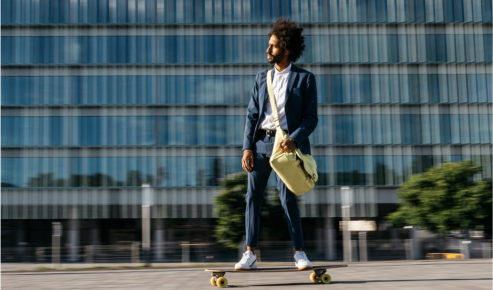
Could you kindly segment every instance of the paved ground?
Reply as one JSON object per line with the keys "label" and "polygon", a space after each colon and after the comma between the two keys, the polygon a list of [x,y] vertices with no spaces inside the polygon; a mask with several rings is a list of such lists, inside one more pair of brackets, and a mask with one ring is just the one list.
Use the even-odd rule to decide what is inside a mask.
{"label": "paved ground", "polygon": [[[329,271],[334,281],[328,285],[311,283],[308,277],[310,272],[266,273],[261,274],[231,273],[226,274],[230,288],[268,289],[371,289],[431,289],[435,290],[446,289],[492,289],[492,260],[482,260],[422,262],[395,262],[383,263],[377,262],[352,264],[345,268],[334,269]],[[2,289],[161,289],[217,289],[209,284],[210,274],[202,271],[204,269],[164,269],[128,270],[110,270],[63,272],[2,273]]]}

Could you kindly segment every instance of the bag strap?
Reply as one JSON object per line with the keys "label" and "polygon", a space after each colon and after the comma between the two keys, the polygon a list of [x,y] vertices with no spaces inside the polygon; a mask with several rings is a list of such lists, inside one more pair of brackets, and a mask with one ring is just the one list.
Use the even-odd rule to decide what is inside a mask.
{"label": "bag strap", "polygon": [[[272,82],[272,70],[267,71],[267,85],[269,96],[271,106],[273,115],[274,122],[277,130],[276,134],[282,133],[287,139],[288,135],[282,129],[280,125],[280,122],[278,116],[278,111],[276,102],[273,89]],[[298,155],[298,156],[301,160],[302,158],[302,153],[298,147],[293,151]]]}
{"label": "bag strap", "polygon": [[276,102],[273,89],[272,82],[272,70],[269,70],[267,73],[267,85],[269,96],[271,106],[273,115],[274,122],[277,129],[281,129],[279,120],[278,115],[278,111]]}
{"label": "bag strap", "polygon": [[[269,96],[271,106],[273,114],[273,116],[277,132],[275,133],[278,134],[281,132],[284,132],[280,126],[280,124],[278,116],[278,111],[272,84],[272,70],[267,71],[267,85]],[[308,174],[312,180],[316,181],[318,180],[318,176],[316,172],[312,172],[312,170],[311,169],[309,173],[306,169],[304,162],[302,163],[303,167]],[[298,159],[304,160],[305,156],[304,155],[298,147],[294,150],[295,154],[300,158]],[[312,159],[313,160],[312,156],[307,155]]]}

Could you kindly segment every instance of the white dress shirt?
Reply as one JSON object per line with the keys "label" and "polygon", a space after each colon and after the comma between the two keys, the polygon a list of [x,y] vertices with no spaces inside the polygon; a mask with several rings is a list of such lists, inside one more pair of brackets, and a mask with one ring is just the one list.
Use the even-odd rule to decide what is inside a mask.
{"label": "white dress shirt", "polygon": [[[287,130],[287,122],[285,112],[286,92],[288,83],[288,79],[291,69],[291,63],[287,68],[280,72],[274,67],[274,76],[272,84],[278,110],[280,125],[283,130]],[[271,106],[270,101],[270,97],[267,100],[263,118],[261,122],[260,128],[266,130],[275,130],[275,125]]]}

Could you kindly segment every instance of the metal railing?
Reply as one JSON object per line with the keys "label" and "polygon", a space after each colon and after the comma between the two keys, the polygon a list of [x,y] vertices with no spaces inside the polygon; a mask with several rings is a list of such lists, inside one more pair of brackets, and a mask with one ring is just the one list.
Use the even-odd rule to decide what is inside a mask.
{"label": "metal railing", "polygon": [[[228,248],[219,243],[198,243],[183,241],[176,242],[151,243],[151,263],[197,263],[220,262],[233,262],[237,261],[242,250]],[[141,243],[135,242],[126,244],[106,245],[88,245],[74,248],[69,246],[61,246],[60,251],[60,263],[144,263],[144,258]],[[465,258],[492,258],[492,240],[474,240],[448,239],[440,241],[439,240],[419,240],[419,246],[422,260],[426,257],[426,253],[433,253],[442,252],[463,254]],[[367,261],[406,260],[412,260],[413,240],[407,239],[367,240]],[[30,247],[20,246],[13,248],[2,248],[1,255],[2,263],[10,262],[23,263],[53,263],[52,257],[54,253],[52,247]],[[290,241],[260,241],[256,250],[258,260],[262,262],[293,262],[293,248]],[[325,242],[315,241],[305,241],[305,250],[312,261],[326,261],[326,253]],[[343,241],[337,240],[334,244],[334,260],[340,262],[343,258]],[[352,262],[361,261],[359,242],[353,239],[351,251]]]}

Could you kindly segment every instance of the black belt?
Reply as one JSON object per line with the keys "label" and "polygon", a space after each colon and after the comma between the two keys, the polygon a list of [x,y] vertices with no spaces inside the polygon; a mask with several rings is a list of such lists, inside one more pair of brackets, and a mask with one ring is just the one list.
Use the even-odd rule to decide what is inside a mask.
{"label": "black belt", "polygon": [[263,134],[271,137],[275,137],[276,133],[276,131],[274,130],[270,130],[258,129],[259,134]]}

